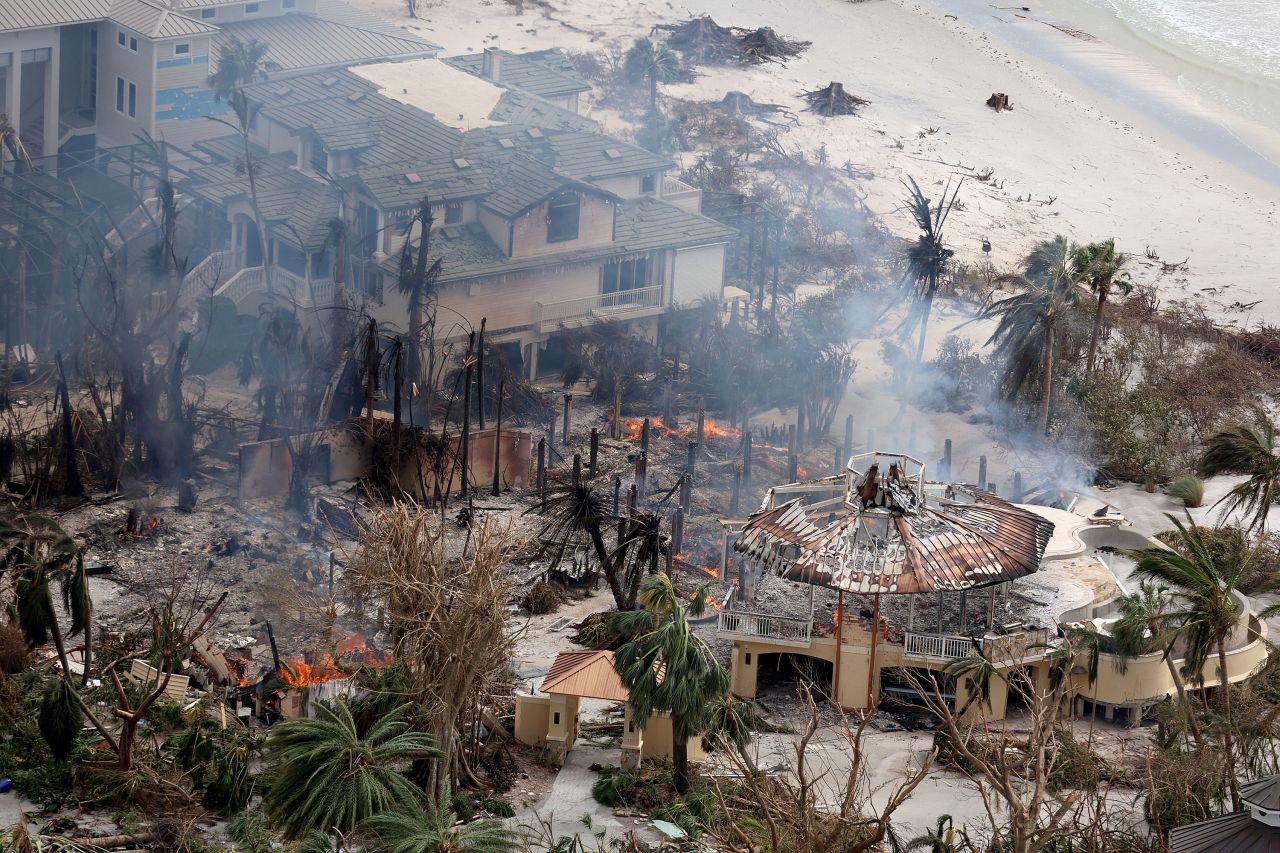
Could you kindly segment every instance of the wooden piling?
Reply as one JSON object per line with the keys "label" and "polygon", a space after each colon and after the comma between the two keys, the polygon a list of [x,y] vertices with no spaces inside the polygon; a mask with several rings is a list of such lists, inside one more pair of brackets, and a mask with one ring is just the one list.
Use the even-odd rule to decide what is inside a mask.
{"label": "wooden piling", "polygon": [[749,493],[751,485],[752,441],[752,437],[750,431],[744,431],[742,445],[743,459],[741,476],[743,488]]}
{"label": "wooden piling", "polygon": [[620,475],[615,475],[613,481],[613,494],[612,515],[617,516],[619,512],[621,487],[622,479]]}
{"label": "wooden piling", "polygon": [[799,478],[798,474],[799,464],[798,456],[793,452],[789,457],[789,465],[788,482],[793,483],[798,482]]}
{"label": "wooden piling", "polygon": [[547,433],[547,442],[549,446],[554,446],[555,441],[557,416],[553,411],[549,416],[549,423]]}
{"label": "wooden piling", "polygon": [[672,556],[678,555],[682,551],[685,515],[683,509],[677,508],[673,516],[671,524],[671,541],[670,552]]}
{"label": "wooden piling", "polygon": [[950,482],[952,469],[952,440],[948,437],[944,442],[944,447],[942,463],[942,479],[947,482]]}
{"label": "wooden piling", "polygon": [[705,408],[700,406],[698,413],[696,430],[695,435],[695,443],[699,446],[703,445],[705,438]]}
{"label": "wooden piling", "polygon": [[842,453],[845,464],[852,455],[854,435],[854,416],[851,414],[846,417],[843,447]]}
{"label": "wooden piling", "polygon": [[613,406],[611,428],[611,438],[614,440],[620,440],[622,433],[621,416],[622,390],[620,385],[615,388]]}
{"label": "wooden piling", "polygon": [[640,437],[640,447],[641,453],[647,453],[649,449],[650,435],[650,421],[647,416],[643,421]]}
{"label": "wooden piling", "polygon": [[682,477],[680,487],[680,505],[685,514],[689,514],[691,510],[692,477],[687,474]]}
{"label": "wooden piling", "polygon": [[736,518],[739,513],[740,492],[742,480],[742,472],[740,468],[735,467],[733,477],[729,513],[729,518]]}
{"label": "wooden piling", "polygon": [[572,481],[575,486],[581,484],[582,480],[582,462],[580,453],[574,453],[572,459]]}
{"label": "wooden piling", "polygon": [[979,464],[978,485],[979,489],[987,489],[988,460],[986,456],[982,455],[979,459]]}
{"label": "wooden piling", "polygon": [[795,439],[794,452],[799,452],[803,449],[805,442],[805,402],[802,396],[797,408],[795,431]]}
{"label": "wooden piling", "polygon": [[647,453],[643,451],[637,456],[635,467],[635,482],[639,495],[643,497],[647,494],[646,488],[647,466]]}
{"label": "wooden piling", "polygon": [[1011,497],[1013,503],[1021,503],[1024,497],[1023,488],[1023,478],[1021,472],[1015,472],[1013,480],[1013,489]]}
{"label": "wooden piling", "polygon": [[599,432],[598,428],[592,427],[590,435],[589,458],[588,475],[590,479],[594,479],[597,473],[597,469],[599,445]]}
{"label": "wooden piling", "polygon": [[632,484],[628,490],[627,516],[632,518],[635,514],[638,500],[638,491],[636,485]]}
{"label": "wooden piling", "polygon": [[501,438],[503,399],[505,388],[505,377],[501,377],[499,383],[498,398],[496,407],[494,449],[494,458],[493,477],[490,495],[496,497],[500,495],[501,479]]}
{"label": "wooden piling", "polygon": [[565,392],[563,402],[562,444],[566,447],[570,445],[571,435],[571,416],[572,394],[566,393]]}
{"label": "wooden piling", "polygon": [[697,442],[690,442],[687,449],[687,455],[685,472],[691,477],[694,472],[696,460],[697,452],[699,446]]}

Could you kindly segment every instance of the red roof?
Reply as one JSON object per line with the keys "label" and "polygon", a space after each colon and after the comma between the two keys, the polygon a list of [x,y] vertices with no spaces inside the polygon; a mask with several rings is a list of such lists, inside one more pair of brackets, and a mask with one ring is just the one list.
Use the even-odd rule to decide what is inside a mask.
{"label": "red roof", "polygon": [[575,695],[581,697],[623,702],[628,701],[629,693],[622,683],[614,667],[613,654],[608,650],[561,651],[554,660],[540,688],[541,692],[551,694]]}

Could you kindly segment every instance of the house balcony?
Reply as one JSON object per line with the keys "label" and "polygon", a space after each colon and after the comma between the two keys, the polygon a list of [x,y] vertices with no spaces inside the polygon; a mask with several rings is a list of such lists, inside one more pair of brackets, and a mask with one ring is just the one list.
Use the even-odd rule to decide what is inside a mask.
{"label": "house balcony", "polygon": [[627,321],[661,314],[666,308],[666,285],[659,285],[546,303],[540,302],[535,303],[534,325],[539,334],[553,332],[562,328],[575,328],[606,320]]}
{"label": "house balcony", "polygon": [[996,663],[1015,663],[1043,659],[1049,651],[1048,645],[1050,638],[1049,629],[1043,628],[1002,634],[989,634],[979,637],[910,633],[903,635],[903,657],[905,661],[944,662],[971,656],[980,652]]}
{"label": "house balcony", "polygon": [[688,212],[697,213],[701,212],[702,191],[678,179],[671,177],[664,177],[662,181],[662,199]]}
{"label": "house balcony", "polygon": [[258,305],[269,299],[303,309],[327,307],[332,304],[335,286],[331,278],[308,279],[290,272],[280,266],[272,266],[269,272],[262,266],[240,267],[235,250],[227,249],[212,253],[185,274],[181,287],[180,300],[188,302],[215,297],[222,297],[232,300],[239,313],[255,313]]}
{"label": "house balcony", "polygon": [[812,636],[812,619],[769,615],[761,613],[731,610],[726,607],[719,611],[718,634],[726,637],[769,642],[776,645],[810,648]]}

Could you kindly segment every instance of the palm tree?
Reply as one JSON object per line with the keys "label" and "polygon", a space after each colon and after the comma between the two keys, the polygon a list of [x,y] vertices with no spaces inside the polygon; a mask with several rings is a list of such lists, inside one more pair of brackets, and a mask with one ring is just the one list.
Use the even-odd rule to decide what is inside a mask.
{"label": "palm tree", "polygon": [[955,827],[953,818],[947,813],[937,818],[935,827],[909,840],[901,849],[906,853],[914,851],[928,851],[928,853],[957,853],[974,850],[973,845],[963,827]]}
{"label": "palm tree", "polygon": [[963,179],[956,186],[949,199],[950,183],[934,207],[914,179],[908,176],[906,184],[910,192],[907,205],[920,233],[916,241],[906,249],[904,257],[906,269],[903,281],[910,292],[912,303],[898,330],[905,339],[918,332],[916,355],[916,366],[922,363],[932,306],[939,287],[951,274],[953,251],[943,244],[943,227],[956,202]]}
{"label": "palm tree", "polygon": [[1127,273],[1120,269],[1127,263],[1127,256],[1116,251],[1114,238],[1076,247],[1072,253],[1072,276],[1075,281],[1089,288],[1096,298],[1096,308],[1087,356],[1086,377],[1091,376],[1096,368],[1095,360],[1106,304],[1114,291],[1126,295],[1132,292],[1132,286]]}
{"label": "palm tree", "polygon": [[1251,533],[1265,531],[1269,511],[1273,505],[1280,502],[1280,448],[1276,447],[1274,426],[1268,421],[1259,428],[1241,425],[1219,432],[1210,438],[1198,466],[1197,473],[1203,478],[1224,474],[1243,474],[1248,478],[1230,490],[1218,503],[1222,505],[1225,516],[1239,509],[1249,522],[1246,530]]}
{"label": "palm tree", "polygon": [[[540,508],[532,508],[528,512],[540,512],[547,519],[538,536],[545,544],[542,552],[552,554],[551,569],[557,568],[567,555],[572,559],[573,554],[585,540],[589,542],[600,566],[605,567],[609,562],[609,553],[603,537],[603,525],[610,515],[606,508],[605,498],[592,486],[580,481],[552,483],[548,488],[547,495]],[[623,610],[624,592],[614,577],[609,583],[619,608]]]}
{"label": "palm tree", "polygon": [[1121,597],[1118,602],[1120,617],[1112,627],[1112,637],[1122,673],[1130,658],[1156,651],[1161,652],[1179,697],[1179,712],[1185,714],[1191,733],[1197,745],[1201,744],[1201,735],[1196,717],[1187,697],[1185,683],[1174,661],[1174,648],[1178,634],[1171,623],[1169,608],[1171,602],[1167,586],[1144,579],[1137,591]]}
{"label": "palm tree", "polygon": [[610,555],[605,567],[606,576],[614,579],[624,594],[624,600],[617,602],[618,610],[634,610],[640,588],[641,577],[658,573],[660,561],[670,548],[669,540],[662,535],[661,518],[653,512],[640,512],[626,521],[626,537]]}
{"label": "palm tree", "polygon": [[610,627],[620,635],[635,637],[614,651],[614,664],[622,682],[629,692],[629,705],[641,730],[653,715],[663,713],[670,715],[673,732],[673,780],[676,790],[683,795],[689,791],[688,740],[708,729],[714,707],[728,692],[728,676],[711,649],[692,629],[688,616],[700,617],[705,611],[704,587],[698,590],[687,608],[681,601],[669,577],[663,573],[646,578],[640,597],[644,609],[616,614],[612,617]]}
{"label": "palm tree", "polygon": [[1165,516],[1176,526],[1178,540],[1173,548],[1151,547],[1135,552],[1134,572],[1139,578],[1165,583],[1177,596],[1175,607],[1167,616],[1167,624],[1185,647],[1183,673],[1201,674],[1210,654],[1217,652],[1220,683],[1218,691],[1220,708],[1225,722],[1223,736],[1234,809],[1240,809],[1238,781],[1235,777],[1230,696],[1226,653],[1228,641],[1239,620],[1241,606],[1233,594],[1248,575],[1255,552],[1236,547],[1215,553],[1187,512],[1187,525],[1171,513]]}
{"label": "palm tree", "polygon": [[437,806],[425,809],[416,802],[370,817],[361,826],[370,835],[363,849],[371,853],[506,853],[520,849],[519,835],[492,820],[481,820],[456,826],[447,790]]}
{"label": "palm tree", "polygon": [[1006,399],[1014,399],[1027,385],[1038,369],[1040,397],[1038,428],[1040,435],[1047,435],[1053,386],[1057,326],[1067,307],[1076,303],[1076,287],[1071,277],[1070,264],[1072,248],[1064,236],[1039,243],[1026,258],[1024,275],[1003,277],[1002,282],[1016,286],[1018,292],[987,307],[979,316],[984,319],[998,318],[998,325],[986,344],[995,344],[995,353],[1005,364],[1000,387]]}
{"label": "palm tree", "polygon": [[208,78],[218,100],[229,100],[234,92],[240,87],[253,82],[262,76],[265,58],[270,46],[254,38],[244,41],[233,35],[228,42],[219,48],[217,70]]}
{"label": "palm tree", "polygon": [[647,37],[637,38],[625,55],[624,70],[629,82],[635,84],[647,79],[649,84],[650,111],[656,114],[658,87],[659,82],[670,82],[676,79],[678,72],[678,60],[674,52],[663,45],[657,44]]}
{"label": "palm tree", "polygon": [[277,725],[267,743],[267,756],[269,785],[264,798],[264,809],[289,840],[304,838],[311,830],[349,832],[367,818],[419,801],[422,792],[393,766],[414,760],[439,757],[428,734],[408,731],[403,719],[411,707],[406,703],[380,719],[361,737],[346,701],[338,699],[332,709],[318,704],[316,718],[290,720]]}

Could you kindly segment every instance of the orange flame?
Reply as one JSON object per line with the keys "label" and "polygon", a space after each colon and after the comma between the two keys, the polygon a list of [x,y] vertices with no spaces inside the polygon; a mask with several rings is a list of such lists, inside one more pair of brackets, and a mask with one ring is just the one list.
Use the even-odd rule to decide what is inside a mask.
{"label": "orange flame", "polygon": [[[668,427],[661,418],[650,418],[650,440],[677,436],[692,440],[696,438],[697,432],[696,418],[674,428]],[[719,425],[714,419],[704,418],[703,431],[704,440],[712,438],[740,438],[741,434],[739,430]],[[621,422],[623,435],[627,440],[638,441],[642,436],[644,418],[623,418]]]}
{"label": "orange flame", "polygon": [[310,664],[300,659],[288,659],[277,673],[283,682],[294,687],[302,687],[312,684],[348,677],[348,673],[338,669],[333,659],[329,654],[325,653],[320,661],[315,664]]}
{"label": "orange flame", "polygon": [[390,653],[380,655],[368,647],[365,637],[361,634],[355,634],[338,643],[335,647],[335,651],[339,657],[358,654],[365,664],[377,667],[384,667],[391,663],[392,657]]}

